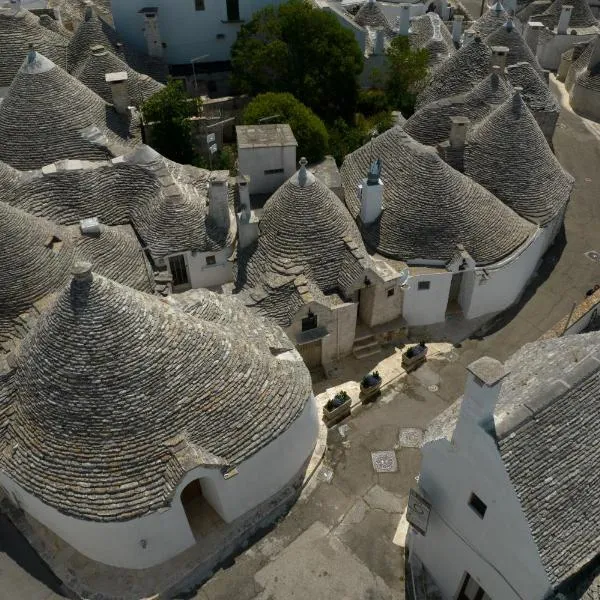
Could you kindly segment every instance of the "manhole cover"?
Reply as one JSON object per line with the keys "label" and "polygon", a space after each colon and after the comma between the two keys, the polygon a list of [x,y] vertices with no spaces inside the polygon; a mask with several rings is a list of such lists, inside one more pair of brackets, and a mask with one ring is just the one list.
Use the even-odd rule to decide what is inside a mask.
{"label": "manhole cover", "polygon": [[319,479],[327,483],[331,483],[333,476],[333,471],[331,468],[327,467],[322,467],[318,475]]}
{"label": "manhole cover", "polygon": [[371,453],[373,467],[375,471],[379,473],[390,472],[397,472],[397,461],[395,453],[392,449],[391,451],[379,451]]}
{"label": "manhole cover", "polygon": [[419,448],[422,446],[423,436],[423,430],[416,428],[404,428],[400,430],[399,439],[399,446],[409,448]]}
{"label": "manhole cover", "polygon": [[454,352],[450,352],[444,355],[446,359],[450,362],[455,362],[457,361],[459,357],[458,353]]}
{"label": "manhole cover", "polygon": [[591,250],[584,253],[584,255],[589,259],[595,262],[600,262],[600,252],[593,250]]}
{"label": "manhole cover", "polygon": [[431,392],[437,392],[439,389],[438,385],[434,384],[428,386],[428,390]]}

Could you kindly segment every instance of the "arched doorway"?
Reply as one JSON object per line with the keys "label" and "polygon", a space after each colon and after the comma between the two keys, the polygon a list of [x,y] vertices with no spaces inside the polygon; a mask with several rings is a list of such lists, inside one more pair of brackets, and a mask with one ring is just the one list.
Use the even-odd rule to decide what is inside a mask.
{"label": "arched doorway", "polygon": [[203,495],[201,481],[200,479],[195,479],[188,483],[182,491],[180,496],[182,505],[191,530],[196,539],[205,538],[217,530],[223,527],[225,523]]}

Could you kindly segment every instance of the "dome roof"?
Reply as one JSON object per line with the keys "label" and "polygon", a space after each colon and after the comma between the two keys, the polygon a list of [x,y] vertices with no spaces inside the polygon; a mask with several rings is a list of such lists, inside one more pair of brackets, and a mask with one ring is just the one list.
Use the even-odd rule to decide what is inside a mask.
{"label": "dome roof", "polygon": [[484,38],[493,32],[507,21],[509,15],[499,1],[496,1],[493,5],[489,6],[487,11],[473,23],[469,29],[469,31]]}
{"label": "dome roof", "polygon": [[477,36],[471,41],[463,46],[435,68],[431,74],[427,85],[417,98],[417,109],[431,102],[466,92],[489,73],[490,65],[491,49]]}
{"label": "dome roof", "polygon": [[311,395],[311,380],[303,363],[277,359],[242,340],[229,326],[202,321],[156,299],[89,272],[90,264],[78,264],[73,281],[59,295],[21,345],[12,382],[13,411],[10,441],[0,456],[3,471],[42,502],[76,518],[97,521],[130,520],[169,505],[175,489],[185,473],[196,467],[218,468],[240,464],[286,431],[302,412]]}
{"label": "dome roof", "polygon": [[43,27],[37,17],[27,10],[23,9],[5,8],[0,8],[0,63],[0,87],[8,87],[21,67],[23,58],[27,53],[31,44],[39,51],[50,58],[62,67],[65,67],[65,40],[62,36]]}
{"label": "dome roof", "polygon": [[496,46],[501,46],[508,47],[509,51],[507,57],[507,65],[511,65],[516,63],[525,61],[529,62],[538,73],[542,74],[543,71],[537,59],[525,41],[522,35],[513,24],[512,20],[508,20],[504,24],[485,38],[485,42],[491,47]]}
{"label": "dome roof", "polygon": [[468,117],[473,123],[489,113],[495,105],[499,104],[511,95],[512,86],[506,79],[496,73],[492,73],[479,82],[471,91],[465,94],[444,99],[427,104],[414,113],[403,126],[404,130],[418,142],[433,146],[449,138],[451,126],[450,117],[457,116]]}
{"label": "dome roof", "polygon": [[380,219],[362,230],[367,245],[385,256],[399,260],[427,260],[450,261],[460,242],[480,266],[497,262],[511,253],[524,243],[535,230],[534,226],[525,221],[484,188],[445,163],[434,150],[415,141],[399,127],[394,127],[347,156],[341,170],[346,202],[352,214],[357,218],[360,212],[360,201],[357,191],[361,179],[367,171],[372,156],[381,159],[383,165],[381,177],[384,184],[383,209]]}
{"label": "dome roof", "polygon": [[111,105],[113,101],[110,86],[105,79],[106,73],[126,72],[128,76],[127,84],[129,96],[133,105],[140,105],[154,94],[162,89],[163,85],[146,75],[140,74],[118,57],[101,46],[95,46],[84,61],[80,62],[73,75]]}
{"label": "dome roof", "polygon": [[[265,204],[260,226],[260,234],[256,243],[248,248],[238,250],[237,281],[239,287],[262,287],[270,298],[261,304],[267,315],[286,326],[302,302],[294,290],[298,287],[315,297],[322,299],[323,295],[346,290],[363,272],[368,259],[358,228],[341,200],[303,165],[300,170],[277,190]],[[285,284],[290,286],[286,292],[282,288]]]}
{"label": "dome roof", "polygon": [[560,106],[556,98],[545,82],[529,62],[522,62],[509,66],[506,71],[509,80],[513,86],[522,88],[521,94],[528,106],[533,111],[543,111],[560,113]]}
{"label": "dome roof", "polygon": [[357,24],[364,27],[368,26],[374,28],[381,27],[387,30],[391,30],[390,24],[380,7],[377,0],[365,0],[355,16],[354,19]]}
{"label": "dome roof", "polygon": [[109,142],[123,147],[130,139],[129,131],[130,123],[92,91],[41,54],[31,50],[9,89],[6,97],[0,105],[0,159],[19,169],[34,169],[63,158],[94,159],[105,159],[109,154],[106,148],[86,138],[83,130],[96,126]]}
{"label": "dome roof", "polygon": [[585,28],[599,25],[598,21],[594,16],[587,0],[569,0],[566,4],[561,0],[555,0],[544,12],[536,16],[536,21],[540,21],[548,28],[553,29],[558,26],[559,19],[563,7],[568,5],[573,7],[569,23],[569,30],[573,28]]}
{"label": "dome roof", "polygon": [[514,95],[491,113],[468,133],[464,159],[465,174],[488,189],[520,215],[537,224],[544,225],[560,214],[567,204],[574,180],[562,167],[552,152],[534,117],[518,91]]}

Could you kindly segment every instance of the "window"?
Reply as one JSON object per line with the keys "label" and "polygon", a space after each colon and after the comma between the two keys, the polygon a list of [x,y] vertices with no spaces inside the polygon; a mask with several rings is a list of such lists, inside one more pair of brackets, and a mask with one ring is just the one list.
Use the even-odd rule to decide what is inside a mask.
{"label": "window", "polygon": [[387,297],[391,297],[394,296],[395,291],[394,288],[391,288],[387,290]]}
{"label": "window", "polygon": [[203,0],[195,0],[195,10],[198,11],[204,11],[205,9],[205,1]]}
{"label": "window", "polygon": [[419,281],[418,284],[418,290],[429,290],[430,288],[430,281]]}
{"label": "window", "polygon": [[239,0],[226,0],[227,8],[227,21],[239,21],[240,19],[239,4]]}
{"label": "window", "polygon": [[213,255],[211,255],[206,257],[206,264],[209,265],[215,265],[216,263],[216,257]]}
{"label": "window", "polygon": [[467,572],[461,588],[457,600],[491,600],[491,598]]}
{"label": "window", "polygon": [[302,319],[302,332],[306,331],[317,328],[317,316],[313,314],[313,313],[309,311],[308,316]]}
{"label": "window", "polygon": [[62,241],[58,236],[52,235],[46,240],[45,245],[46,247],[56,254],[60,251],[63,245]]}
{"label": "window", "polygon": [[483,519],[486,512],[487,508],[486,504],[474,493],[472,493],[469,500],[469,505],[474,512],[482,519]]}
{"label": "window", "polygon": [[278,169],[268,169],[264,171],[265,176],[266,175],[283,173],[284,171],[283,167]]}
{"label": "window", "polygon": [[178,255],[169,257],[169,264],[174,286],[186,285],[189,283],[185,259],[183,255]]}

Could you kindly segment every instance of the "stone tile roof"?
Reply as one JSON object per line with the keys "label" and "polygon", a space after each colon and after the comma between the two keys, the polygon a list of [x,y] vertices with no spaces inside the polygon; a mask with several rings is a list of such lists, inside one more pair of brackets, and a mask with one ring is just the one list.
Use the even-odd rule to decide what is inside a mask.
{"label": "stone tile roof", "polygon": [[[238,251],[236,287],[247,291],[245,297],[247,304],[256,305],[261,312],[283,326],[288,326],[300,307],[314,300],[328,304],[325,294],[344,293],[359,280],[370,262],[357,227],[342,201],[320,181],[302,167],[300,171],[281,186],[266,203],[260,225],[260,233],[257,243]],[[366,176],[367,170],[360,174]]]}
{"label": "stone tile roof", "polygon": [[128,46],[120,44],[119,38],[113,27],[109,24],[92,9],[86,9],[85,17],[70,40],[68,49],[69,71],[77,70],[88,57],[93,46],[100,45],[118,55],[134,69],[140,73],[146,74],[158,81],[165,81],[167,76],[167,66],[160,60],[137,52]]}
{"label": "stone tile roof", "polygon": [[2,196],[9,193],[18,186],[21,180],[21,173],[6,163],[0,162],[0,199],[3,199]]}
{"label": "stone tile roof", "polygon": [[303,363],[277,359],[240,338],[229,326],[203,321],[165,304],[155,297],[137,292],[100,276],[80,274],[63,290],[21,345],[12,382],[13,415],[0,454],[1,468],[8,476],[47,505],[76,518],[97,521],[120,521],[139,517],[170,505],[175,488],[187,471],[199,466],[210,468],[239,465],[286,431],[301,413],[311,395],[311,380]]}
{"label": "stone tile roof", "polygon": [[417,100],[417,109],[431,102],[466,92],[490,72],[490,64],[491,50],[479,37],[475,37],[473,40],[463,46],[434,69],[427,85],[419,94]]}
{"label": "stone tile roof", "polygon": [[12,8],[0,8],[0,47],[2,51],[0,55],[0,87],[8,87],[19,70],[31,44],[39,51],[63,68],[66,66],[66,51],[64,47],[67,42],[62,36],[42,26],[37,16],[24,9],[16,10]]}
{"label": "stone tile roof", "polygon": [[436,66],[441,63],[444,59],[455,52],[455,47],[452,39],[452,35],[437,13],[430,12],[412,19],[409,32],[409,40],[410,44],[413,49],[427,49],[429,53],[429,63],[430,67]]}
{"label": "stone tile roof", "polygon": [[123,148],[135,139],[129,130],[137,123],[121,115],[84,85],[41,54],[31,51],[12,83],[4,100],[0,105],[0,161],[6,162],[19,169],[35,169],[60,159],[69,158],[100,160],[110,156],[108,149],[85,136],[86,128],[98,128],[108,141]]}
{"label": "stone tile roof", "polygon": [[261,351],[275,354],[295,348],[289,338],[280,328],[269,320],[262,318],[246,307],[238,296],[232,295],[216,294],[204,289],[195,289],[169,297],[185,312],[205,321],[211,321],[228,327],[240,337],[246,339]]}
{"label": "stone tile roof", "polygon": [[354,19],[357,24],[363,27],[369,26],[374,28],[383,27],[387,32],[391,32],[391,25],[378,4],[377,0],[366,0],[355,15]]}
{"label": "stone tile roof", "polygon": [[13,321],[21,314],[26,312],[38,301],[63,286],[68,279],[71,266],[76,259],[97,259],[99,271],[115,278],[121,282],[147,292],[152,291],[145,258],[135,236],[129,233],[102,226],[99,236],[86,236],[81,234],[78,227],[72,228],[63,227],[44,219],[35,217],[23,211],[0,202],[0,342],[19,336],[18,328]]}
{"label": "stone tile roof", "polygon": [[552,0],[536,0],[528,4],[517,12],[516,16],[522,23],[527,24],[530,20],[537,21],[536,16],[544,12],[549,8],[552,3]]}
{"label": "stone tile roof", "polygon": [[545,82],[539,75],[530,63],[526,62],[522,62],[509,66],[506,71],[508,79],[514,87],[522,87],[521,93],[530,110],[535,111],[543,111],[556,113],[560,113],[560,105],[555,97],[550,90]]}
{"label": "stone tile roof", "polygon": [[496,106],[511,96],[512,87],[505,77],[500,76],[496,73],[492,73],[479,82],[469,93],[443,99],[427,104],[415,112],[404,125],[404,129],[408,134],[421,143],[434,146],[448,139],[450,134],[451,124],[450,117],[457,116],[464,116],[469,118],[473,123],[484,117]]}
{"label": "stone tile roof", "polygon": [[110,86],[105,79],[106,73],[126,72],[128,76],[127,84],[130,100],[133,105],[139,106],[154,94],[161,90],[164,86],[147,75],[140,74],[113,53],[100,46],[95,46],[85,60],[81,61],[73,72],[74,76],[110,104],[113,102]]}
{"label": "stone tile roof", "polygon": [[488,10],[483,15],[473,22],[469,30],[475,34],[485,38],[506,22],[509,16],[500,2],[498,0],[495,4],[488,6]]}
{"label": "stone tile roof", "polygon": [[347,156],[341,168],[346,203],[354,217],[358,218],[360,211],[360,200],[357,193],[358,185],[368,170],[372,157],[381,159],[383,164],[381,178],[384,184],[383,209],[381,217],[374,223],[361,229],[368,248],[375,249],[384,256],[400,260],[432,260],[449,261],[454,256],[457,244],[461,242],[479,265],[492,264],[512,253],[534,233],[535,227],[521,218],[484,188],[447,165],[432,148],[415,141],[399,127],[394,127]]}
{"label": "stone tile roof", "polygon": [[509,48],[506,65],[510,65],[525,61],[529,62],[537,72],[541,75],[543,70],[535,56],[525,41],[522,35],[514,25],[512,20],[509,20],[485,38],[485,42],[489,47],[498,46],[504,46]]}
{"label": "stone tile roof", "polygon": [[580,71],[576,77],[576,81],[579,86],[595,91],[600,92],[600,62],[594,65],[592,63],[593,56],[596,48],[600,48],[600,34],[596,36],[595,40],[591,41],[579,57],[585,56],[581,62],[575,61],[572,66]]}
{"label": "stone tile roof", "polygon": [[547,27],[552,29],[558,26],[559,19],[563,5],[569,5],[573,7],[568,27],[569,31],[573,28],[583,28],[597,26],[598,22],[591,11],[587,0],[569,0],[567,3],[562,0],[555,0],[544,12],[536,16],[536,19],[543,23]]}
{"label": "stone tile roof", "polygon": [[68,40],[73,34],[73,32],[67,29],[64,25],[47,14],[43,14],[39,16],[39,22],[42,26],[51,31],[58,34],[67,39],[64,43],[66,44]]}
{"label": "stone tile roof", "polygon": [[540,225],[545,225],[557,217],[566,207],[575,180],[562,167],[552,152],[533,115],[517,91],[513,97],[507,100],[468,132],[464,158],[464,173],[488,189],[521,216]]}

